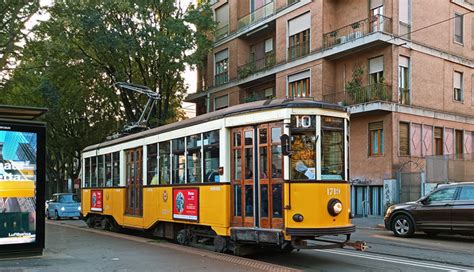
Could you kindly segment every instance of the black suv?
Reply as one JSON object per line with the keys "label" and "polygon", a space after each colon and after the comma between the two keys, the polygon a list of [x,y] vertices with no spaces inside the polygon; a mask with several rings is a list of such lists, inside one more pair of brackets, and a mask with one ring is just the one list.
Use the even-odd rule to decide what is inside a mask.
{"label": "black suv", "polygon": [[388,208],[384,220],[385,228],[394,232],[395,236],[402,237],[411,237],[416,229],[431,235],[448,232],[471,235],[474,235],[474,182],[463,183],[451,184],[440,187],[426,196],[414,202],[403,203],[394,205]]}

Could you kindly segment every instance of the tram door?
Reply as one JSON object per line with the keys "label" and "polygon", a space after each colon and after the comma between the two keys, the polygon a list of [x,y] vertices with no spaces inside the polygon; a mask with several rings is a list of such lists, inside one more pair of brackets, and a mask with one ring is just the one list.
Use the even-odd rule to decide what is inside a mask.
{"label": "tram door", "polygon": [[131,215],[138,216],[142,216],[143,207],[142,198],[143,200],[142,192],[143,178],[142,180],[143,151],[141,147],[136,149],[126,150],[126,170],[127,192],[127,199],[126,214]]}
{"label": "tram door", "polygon": [[280,136],[282,132],[282,123],[271,123],[269,124],[264,124],[254,127],[247,127],[233,128],[232,133],[232,226],[245,227],[276,228],[283,228],[283,158],[281,152]]}

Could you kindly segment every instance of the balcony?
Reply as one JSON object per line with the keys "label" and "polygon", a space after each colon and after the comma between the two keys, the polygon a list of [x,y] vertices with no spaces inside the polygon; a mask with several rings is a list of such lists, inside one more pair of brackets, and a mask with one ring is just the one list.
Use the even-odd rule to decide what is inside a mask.
{"label": "balcony", "polygon": [[379,32],[392,33],[392,22],[391,18],[386,17],[382,15],[375,15],[368,18],[355,22],[351,24],[330,32],[323,34],[323,47],[326,48],[334,46],[339,44],[343,44],[348,42],[368,35],[375,32]]}
{"label": "balcony", "polygon": [[274,14],[276,10],[275,8],[275,4],[273,1],[255,10],[247,15],[243,17],[238,20],[238,30],[240,30],[249,26],[272,15]]}
{"label": "balcony", "polygon": [[240,79],[245,78],[257,72],[273,67],[275,64],[275,53],[276,52],[273,51],[266,53],[264,58],[259,59],[255,60],[256,59],[251,58],[248,63],[242,66],[238,67],[238,78]]}
{"label": "balcony", "polygon": [[298,44],[288,47],[288,59],[291,61],[309,54],[310,52],[310,45],[309,40]]}
{"label": "balcony", "polygon": [[217,41],[218,41],[228,36],[229,32],[229,25],[226,25],[222,27],[217,29],[214,33],[214,40]]}
{"label": "balcony", "polygon": [[335,104],[341,104],[345,106],[370,102],[379,101],[385,101],[389,102],[392,101],[392,90],[391,86],[383,83],[376,83],[371,85],[363,86],[353,90],[349,90],[342,92],[338,92],[326,95],[323,96],[323,101]]}

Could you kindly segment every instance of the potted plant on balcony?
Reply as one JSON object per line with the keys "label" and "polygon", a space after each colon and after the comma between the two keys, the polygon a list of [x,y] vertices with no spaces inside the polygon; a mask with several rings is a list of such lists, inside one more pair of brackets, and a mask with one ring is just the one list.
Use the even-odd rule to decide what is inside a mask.
{"label": "potted plant on balcony", "polygon": [[240,68],[239,67],[238,74],[239,78],[245,78],[249,76],[255,72],[256,70],[256,64],[254,55],[252,54],[249,59],[247,63],[247,64]]}
{"label": "potted plant on balcony", "polygon": [[360,64],[356,63],[354,66],[352,74],[352,80],[347,83],[346,86],[346,91],[348,94],[350,98],[352,103],[359,103],[366,102],[364,98],[363,92],[364,90],[362,84],[362,78],[364,71]]}

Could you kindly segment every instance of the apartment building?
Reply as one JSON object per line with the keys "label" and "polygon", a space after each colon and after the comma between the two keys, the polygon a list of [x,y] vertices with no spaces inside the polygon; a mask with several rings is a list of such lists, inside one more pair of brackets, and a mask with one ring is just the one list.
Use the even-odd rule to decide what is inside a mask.
{"label": "apartment building", "polygon": [[212,52],[208,55],[206,68],[199,71],[197,92],[188,96],[185,101],[195,103],[198,115],[241,103],[270,98],[306,98],[344,105],[351,112],[350,177],[353,188],[353,211],[357,214],[381,215],[386,202],[411,200],[421,195],[421,183],[425,182],[426,157],[436,155],[473,154],[474,128],[474,4],[469,0],[218,0],[211,3],[218,26],[214,36],[215,41]]}

